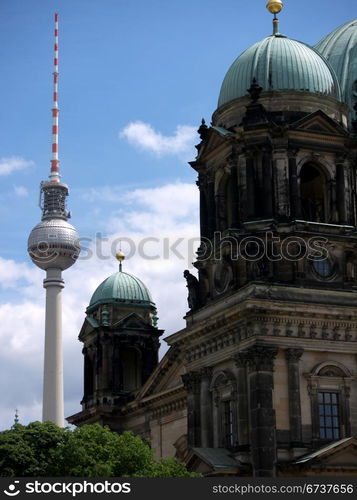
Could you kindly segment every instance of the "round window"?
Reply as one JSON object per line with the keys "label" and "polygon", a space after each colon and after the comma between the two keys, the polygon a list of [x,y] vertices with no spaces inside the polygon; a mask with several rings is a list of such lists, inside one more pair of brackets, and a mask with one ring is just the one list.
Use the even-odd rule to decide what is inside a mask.
{"label": "round window", "polygon": [[332,273],[332,266],[330,260],[327,258],[315,258],[313,261],[313,266],[314,270],[320,277],[324,278],[328,278]]}

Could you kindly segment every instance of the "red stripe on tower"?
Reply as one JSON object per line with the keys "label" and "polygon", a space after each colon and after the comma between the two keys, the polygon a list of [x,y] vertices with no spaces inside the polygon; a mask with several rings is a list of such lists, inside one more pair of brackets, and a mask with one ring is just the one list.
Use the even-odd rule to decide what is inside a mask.
{"label": "red stripe on tower", "polygon": [[52,143],[52,152],[51,167],[50,180],[53,182],[60,182],[59,164],[58,155],[58,118],[59,114],[58,109],[58,13],[55,13],[54,18],[55,22],[54,37],[54,61],[53,59],[54,67],[54,80],[53,78],[54,86],[53,96],[52,119],[52,134],[53,138]]}

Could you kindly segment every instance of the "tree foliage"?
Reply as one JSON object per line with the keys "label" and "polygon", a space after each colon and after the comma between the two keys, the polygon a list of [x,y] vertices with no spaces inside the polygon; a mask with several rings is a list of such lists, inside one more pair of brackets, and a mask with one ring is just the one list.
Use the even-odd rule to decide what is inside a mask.
{"label": "tree foliage", "polygon": [[125,432],[119,435],[108,428],[97,425],[87,425],[77,428],[73,431],[68,428],[63,429],[50,422],[43,423],[33,422],[26,426],[15,424],[12,429],[0,432],[0,476],[28,476],[51,477],[67,476],[84,477],[191,477],[196,475],[188,472],[184,464],[175,459],[162,459],[156,462],[153,458],[153,452],[145,441],[129,432]]}

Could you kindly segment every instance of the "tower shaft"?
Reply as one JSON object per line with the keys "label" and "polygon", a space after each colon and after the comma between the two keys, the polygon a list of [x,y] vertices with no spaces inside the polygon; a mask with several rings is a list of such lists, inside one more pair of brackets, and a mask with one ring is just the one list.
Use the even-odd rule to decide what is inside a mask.
{"label": "tower shaft", "polygon": [[54,47],[54,73],[53,71],[54,81],[53,103],[52,114],[52,152],[51,167],[50,180],[53,182],[60,182],[59,164],[58,151],[58,117],[59,113],[58,102],[58,74],[59,76],[58,67],[58,15],[56,12],[55,16]]}
{"label": "tower shaft", "polygon": [[42,416],[43,422],[50,421],[61,427],[64,426],[63,364],[62,339],[62,301],[61,292],[64,287],[64,283],[61,270],[49,268],[46,272],[46,278],[44,281],[44,287],[46,290],[46,309],[45,332],[44,373],[43,398],[43,411]]}

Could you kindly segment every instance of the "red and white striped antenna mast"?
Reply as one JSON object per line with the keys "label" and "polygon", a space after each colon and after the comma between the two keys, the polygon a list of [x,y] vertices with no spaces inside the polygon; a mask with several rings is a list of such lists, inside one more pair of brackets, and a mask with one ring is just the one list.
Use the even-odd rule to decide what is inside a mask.
{"label": "red and white striped antenna mast", "polygon": [[54,70],[53,74],[54,78],[53,106],[52,111],[52,153],[50,178],[51,182],[60,182],[60,175],[58,153],[58,119],[59,115],[58,100],[58,74],[59,76],[58,67],[58,13],[55,13],[54,18],[55,22],[54,37]]}

